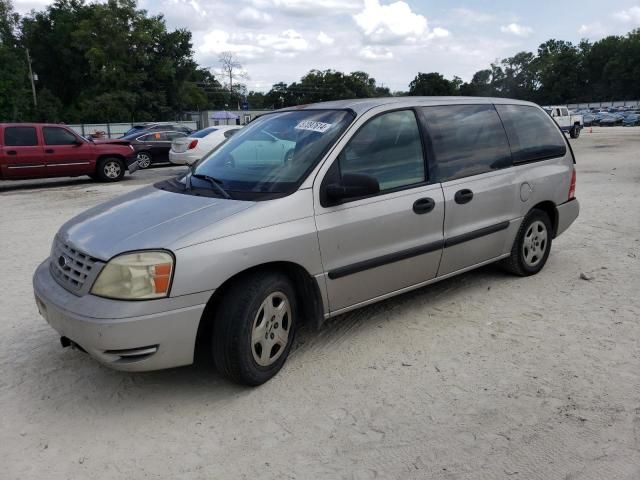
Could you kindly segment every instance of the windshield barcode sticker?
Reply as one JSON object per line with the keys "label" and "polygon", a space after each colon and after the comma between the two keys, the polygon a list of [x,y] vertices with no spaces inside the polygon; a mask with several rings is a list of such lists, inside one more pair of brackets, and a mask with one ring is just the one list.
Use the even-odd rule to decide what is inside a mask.
{"label": "windshield barcode sticker", "polygon": [[324,133],[331,128],[332,124],[325,123],[321,122],[306,120],[308,121],[303,121],[297,124],[295,127],[296,130],[304,130],[322,133]]}

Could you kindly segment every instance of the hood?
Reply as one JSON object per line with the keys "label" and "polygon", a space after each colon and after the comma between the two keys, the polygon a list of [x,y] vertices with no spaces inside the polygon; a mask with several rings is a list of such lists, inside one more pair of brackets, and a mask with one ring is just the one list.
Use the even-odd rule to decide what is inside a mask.
{"label": "hood", "polygon": [[151,186],[134,191],[88,210],[75,217],[63,225],[57,235],[60,239],[87,254],[105,261],[120,253],[133,250],[159,248],[172,249],[189,245],[188,235],[206,228],[211,228],[213,237],[214,224],[241,211],[254,206],[254,202],[195,196],[164,191]]}
{"label": "hood", "polygon": [[94,138],[93,143],[97,146],[115,145],[126,145],[124,146],[130,145],[130,141],[129,140],[117,139],[95,139]]}

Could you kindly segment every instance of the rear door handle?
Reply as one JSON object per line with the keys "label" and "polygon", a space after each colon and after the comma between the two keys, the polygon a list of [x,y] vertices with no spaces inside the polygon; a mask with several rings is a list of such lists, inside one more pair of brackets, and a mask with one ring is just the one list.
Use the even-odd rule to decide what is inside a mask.
{"label": "rear door handle", "polygon": [[422,198],[415,201],[413,205],[413,211],[417,214],[425,214],[431,212],[435,207],[435,202],[432,198],[426,197],[427,198]]}
{"label": "rear door handle", "polygon": [[464,189],[457,192],[456,193],[454,197],[455,202],[459,204],[464,204],[468,203],[472,200],[474,195],[472,191],[468,189]]}
{"label": "rear door handle", "polygon": [[45,153],[50,153],[48,154],[54,153],[54,149],[45,149]]}
{"label": "rear door handle", "polygon": [[9,150],[5,153],[7,153],[7,155],[17,155],[17,151],[13,150]]}

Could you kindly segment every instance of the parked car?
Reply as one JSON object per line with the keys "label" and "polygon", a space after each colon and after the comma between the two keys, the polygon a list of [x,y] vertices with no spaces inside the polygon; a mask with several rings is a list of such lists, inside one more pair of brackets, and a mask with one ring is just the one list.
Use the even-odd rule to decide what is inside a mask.
{"label": "parked car", "polygon": [[179,138],[175,139],[172,143],[169,155],[170,162],[177,165],[190,165],[194,163],[241,129],[241,127],[235,126],[217,126],[215,127],[209,127],[191,134],[187,137]]}
{"label": "parked car", "polygon": [[[508,271],[520,276],[536,275],[546,263],[553,240],[570,226],[577,216],[575,159],[568,141],[545,111],[532,103],[505,99],[417,97],[397,97],[337,101],[279,110],[261,116],[181,176],[137,190],[80,214],[61,227],[54,239],[51,256],[36,269],[33,281],[38,310],[61,336],[63,345],[76,345],[107,366],[132,372],[192,364],[196,347],[209,351],[220,372],[236,381],[256,386],[268,380],[282,368],[301,322],[318,327],[325,319],[499,260]],[[295,146],[288,162],[280,162],[251,144],[262,141],[267,131]]]}
{"label": "parked car", "polygon": [[553,118],[563,131],[569,133],[571,138],[575,139],[579,137],[582,129],[584,126],[583,116],[579,114],[570,113],[567,107],[559,106],[544,106],[544,110]]}
{"label": "parked car", "polygon": [[165,122],[148,122],[146,123],[134,124],[131,128],[124,133],[121,138],[127,137],[137,133],[140,133],[144,131],[175,131],[182,132],[186,134],[191,134],[194,130],[184,125],[179,123]]}
{"label": "parked car", "polygon": [[9,180],[54,177],[73,177],[85,175],[104,181],[117,181],[123,178],[127,169],[131,174],[138,168],[135,154],[128,141],[115,141],[109,144],[99,144],[84,138],[64,125],[52,124],[0,123],[0,180]]}
{"label": "parked car", "polygon": [[617,114],[609,113],[611,114],[606,114],[602,116],[599,120],[598,124],[601,126],[615,126],[622,125],[624,118],[621,114]]}
{"label": "parked car", "polygon": [[[188,134],[181,131],[168,130],[146,131],[137,132],[115,141],[128,141],[135,151],[139,167],[143,169],[147,168],[153,163],[169,163],[169,151],[174,140],[180,138],[185,138]],[[104,143],[111,143],[115,140],[104,140]]]}
{"label": "parked car", "polygon": [[624,118],[623,123],[624,126],[636,126],[640,125],[640,114],[634,113],[629,115],[628,115]]}

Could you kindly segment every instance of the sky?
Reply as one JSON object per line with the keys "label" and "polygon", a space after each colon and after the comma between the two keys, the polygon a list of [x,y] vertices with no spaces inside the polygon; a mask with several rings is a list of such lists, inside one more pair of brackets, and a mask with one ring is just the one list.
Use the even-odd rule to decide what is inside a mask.
{"label": "sky", "polygon": [[[418,72],[439,72],[449,79],[456,75],[468,82],[477,70],[489,67],[490,63],[524,50],[535,51],[540,43],[552,38],[577,42],[584,38],[596,40],[610,34],[623,34],[640,26],[640,0],[583,0],[579,2],[498,0],[492,1],[467,0],[138,0],[139,6],[154,14],[163,14],[169,28],[185,28],[192,31],[195,57],[200,65],[217,71],[219,52],[232,51],[248,76],[245,82],[249,90],[268,91],[274,83],[297,81],[311,69],[334,69],[345,72],[365,71],[393,91],[408,89],[408,85]],[[52,0],[14,0],[15,9],[23,14],[31,10],[45,8]]]}

